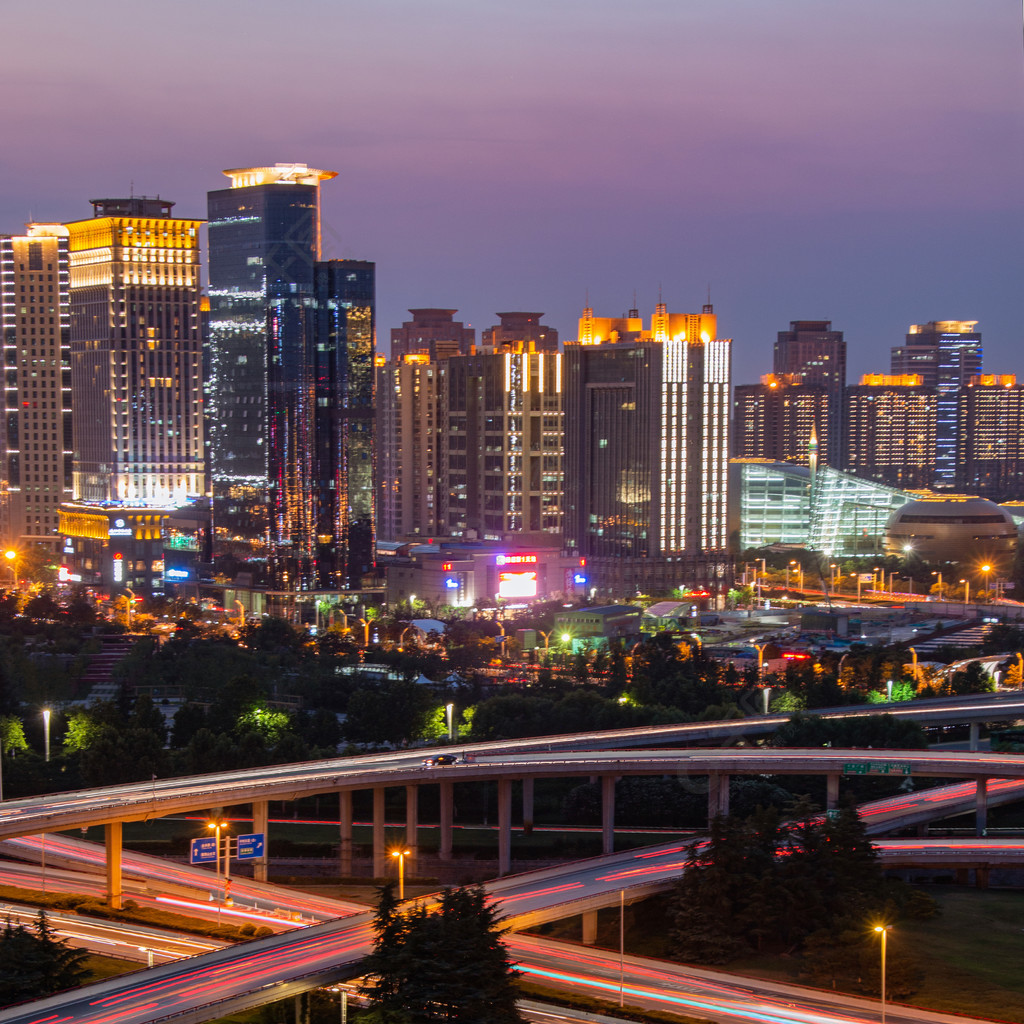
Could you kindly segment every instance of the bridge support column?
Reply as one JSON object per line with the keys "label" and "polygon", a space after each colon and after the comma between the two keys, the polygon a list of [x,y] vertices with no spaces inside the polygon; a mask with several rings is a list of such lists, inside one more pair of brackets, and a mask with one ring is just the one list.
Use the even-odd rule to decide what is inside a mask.
{"label": "bridge support column", "polygon": [[528,833],[532,832],[534,811],[534,779],[531,775],[522,779],[522,816],[524,833]]}
{"label": "bridge support column", "polygon": [[106,890],[107,902],[114,909],[122,909],[122,824],[119,820],[105,824]]}
{"label": "bridge support column", "polygon": [[609,854],[614,852],[615,829],[615,794],[616,776],[602,776],[602,854]]}
{"label": "bridge support column", "polygon": [[342,877],[352,876],[353,844],[353,829],[352,790],[341,790],[339,794],[339,872]]}
{"label": "bridge support column", "polygon": [[268,833],[269,819],[269,808],[268,801],[252,801],[252,828],[254,833],[264,833],[264,855],[253,862],[253,880],[266,882],[268,877],[269,847],[269,837]]}
{"label": "bridge support column", "polygon": [[980,722],[971,722],[969,728],[969,748],[970,752],[976,752],[979,750],[980,730]]}
{"label": "bridge support column", "polygon": [[717,816],[724,816],[729,814],[729,789],[730,775],[714,772],[708,775],[708,815],[709,821]]}
{"label": "bridge support column", "polygon": [[386,789],[380,785],[373,789],[372,851],[373,865],[373,877],[378,878],[384,878],[386,871],[385,828],[385,801]]}
{"label": "bridge support column", "polygon": [[405,786],[406,822],[405,847],[409,852],[409,858],[414,866],[418,860],[418,786],[414,784]]}
{"label": "bridge support column", "polygon": [[511,870],[511,824],[512,782],[511,778],[503,777],[498,780],[498,856],[499,864],[498,871],[500,877],[509,874]]}
{"label": "bridge support column", "polygon": [[988,865],[978,865],[975,870],[975,884],[977,888],[986,889],[989,887],[989,879],[990,869]]}
{"label": "bridge support column", "polygon": [[838,803],[840,779],[841,777],[839,773],[829,773],[827,776],[827,784],[826,807],[829,810],[835,809]]}
{"label": "bridge support column", "polygon": [[976,835],[983,836],[987,834],[987,778],[982,778],[977,781],[976,788]]}
{"label": "bridge support column", "polygon": [[439,857],[443,862],[452,860],[453,834],[454,784],[450,781],[440,781],[440,820]]}
{"label": "bridge support column", "polygon": [[596,910],[586,912],[582,914],[582,944],[591,946],[595,945],[597,940],[598,913]]}

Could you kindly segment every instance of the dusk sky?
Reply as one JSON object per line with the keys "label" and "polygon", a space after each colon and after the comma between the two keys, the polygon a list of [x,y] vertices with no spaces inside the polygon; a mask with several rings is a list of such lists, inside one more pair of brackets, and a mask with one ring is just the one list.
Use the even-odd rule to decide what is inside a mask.
{"label": "dusk sky", "polygon": [[207,191],[225,186],[222,169],[297,160],[340,172],[323,190],[326,255],[375,259],[378,269],[378,333],[382,349],[410,306],[453,306],[478,329],[496,322],[496,310],[542,310],[564,338],[572,338],[588,290],[597,315],[621,315],[636,297],[647,318],[660,288],[671,311],[698,311],[710,286],[721,335],[735,338],[733,381],[746,383],[771,370],[771,342],[791,319],[827,318],[847,335],[851,383],[862,372],[889,369],[889,347],[901,341],[910,323],[936,319],[977,319],[984,338],[986,370],[1024,374],[1023,98],[1021,0],[431,0],[308,0],[300,4],[247,0],[178,0],[174,5],[102,0],[7,4],[3,11],[0,232],[20,232],[25,220],[70,220],[89,216],[88,199],[137,193],[174,198],[180,216],[205,216]]}

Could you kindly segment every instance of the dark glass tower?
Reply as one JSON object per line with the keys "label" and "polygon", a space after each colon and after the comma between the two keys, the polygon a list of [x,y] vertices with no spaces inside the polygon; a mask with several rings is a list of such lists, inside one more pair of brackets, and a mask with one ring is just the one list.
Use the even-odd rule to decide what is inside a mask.
{"label": "dark glass tower", "polygon": [[269,567],[267,582],[282,589],[301,590],[315,588],[316,524],[310,499],[314,484],[315,370],[310,358],[314,347],[314,268],[320,253],[319,184],[337,175],[298,164],[279,164],[269,167],[228,170],[231,187],[208,193],[209,231],[210,352],[207,403],[211,437],[210,454],[217,552]]}
{"label": "dark glass tower", "polygon": [[315,331],[310,358],[313,374],[313,488],[309,505],[313,520],[315,584],[318,590],[360,586],[361,577],[372,569],[374,560],[374,448],[375,263],[355,260],[330,260],[315,264]]}

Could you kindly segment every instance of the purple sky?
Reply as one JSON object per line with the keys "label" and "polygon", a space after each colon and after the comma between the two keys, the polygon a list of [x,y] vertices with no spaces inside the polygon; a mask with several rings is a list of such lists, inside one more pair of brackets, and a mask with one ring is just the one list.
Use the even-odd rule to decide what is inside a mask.
{"label": "purple sky", "polygon": [[987,370],[1024,373],[1024,259],[1021,10],[1019,0],[435,0],[309,0],[297,6],[263,0],[181,0],[165,6],[116,0],[38,0],[4,9],[0,231],[19,231],[25,219],[66,220],[89,215],[88,198],[137,192],[174,198],[180,215],[205,215],[205,192],[224,184],[220,169],[294,160],[340,172],[323,190],[326,254],[377,260],[380,341],[412,306],[452,306],[477,328],[494,323],[497,309],[541,309],[566,338],[573,337],[587,288],[597,314],[621,315],[637,293],[643,315],[651,313],[660,286],[672,311],[698,311],[710,282],[721,335],[735,338],[734,381],[751,381],[771,368],[771,341],[794,318],[828,318],[847,334],[850,376],[888,368],[888,352],[913,321],[977,318],[985,340]]}

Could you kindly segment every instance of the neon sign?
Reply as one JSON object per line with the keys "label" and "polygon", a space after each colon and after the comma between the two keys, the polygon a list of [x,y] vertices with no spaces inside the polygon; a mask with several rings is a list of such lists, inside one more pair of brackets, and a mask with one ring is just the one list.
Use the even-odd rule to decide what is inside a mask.
{"label": "neon sign", "polygon": [[538,560],[537,554],[523,554],[519,555],[496,555],[496,565],[501,566],[508,565],[531,564],[536,564]]}

